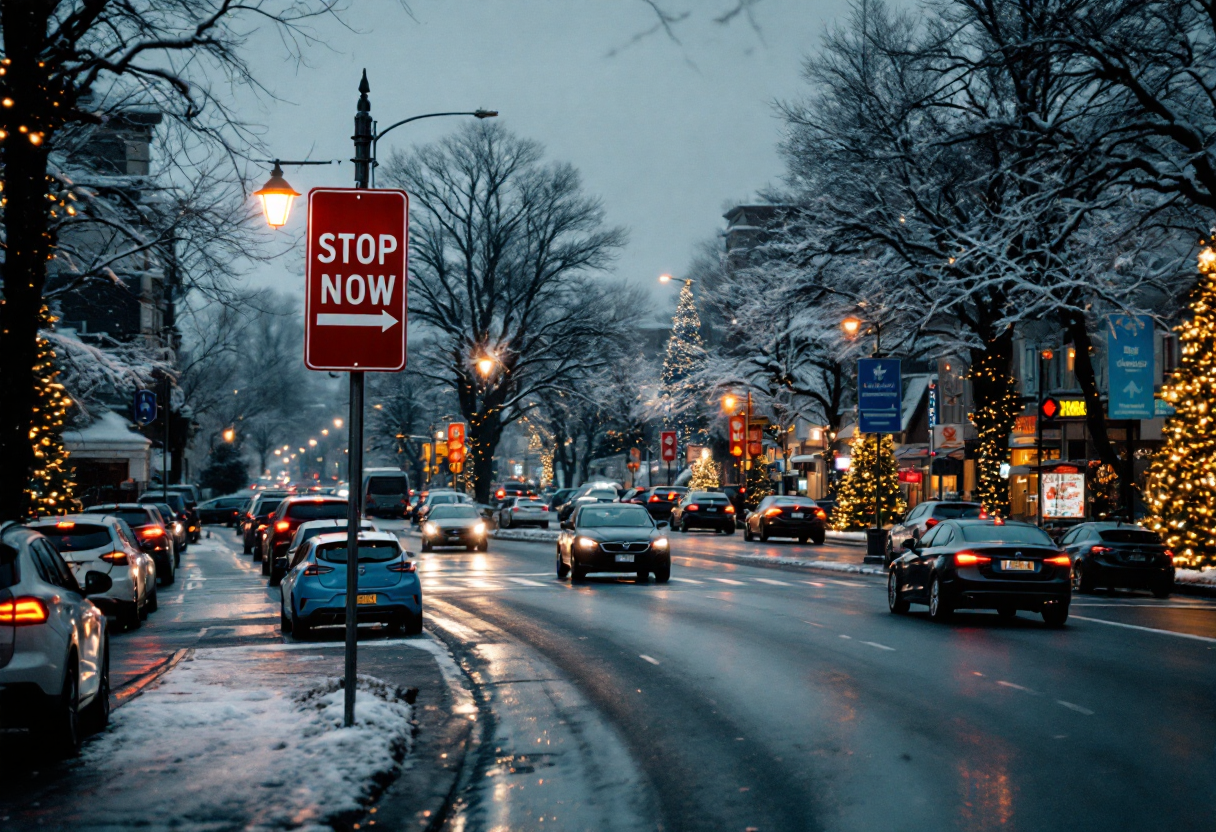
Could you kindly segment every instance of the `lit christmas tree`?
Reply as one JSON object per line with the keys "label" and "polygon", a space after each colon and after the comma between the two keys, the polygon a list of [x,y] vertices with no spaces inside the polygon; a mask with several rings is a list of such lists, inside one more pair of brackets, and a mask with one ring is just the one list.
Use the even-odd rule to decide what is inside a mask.
{"label": "lit christmas tree", "polygon": [[891,435],[883,434],[879,443],[875,434],[859,434],[852,440],[850,466],[839,488],[837,504],[831,519],[832,527],[839,530],[858,530],[871,527],[874,521],[876,494],[884,519],[901,514],[907,508],[898,484],[898,468],[894,453],[894,442]]}
{"label": "lit christmas tree", "polygon": [[1212,419],[1216,409],[1216,252],[1207,247],[1199,256],[1201,277],[1190,298],[1188,319],[1177,327],[1181,349],[1181,363],[1162,388],[1161,398],[1175,408],[1176,414],[1167,419],[1163,431],[1164,444],[1153,458],[1146,479],[1146,497],[1151,516],[1147,523],[1161,534],[1167,546],[1173,551],[1176,565],[1192,567],[1216,564],[1216,425]]}
{"label": "lit christmas tree", "polygon": [[705,359],[705,348],[700,332],[701,324],[693,296],[690,282],[685,282],[681,290],[676,311],[672,321],[672,331],[667,343],[661,378],[661,390],[669,415],[665,420],[666,426],[677,431],[681,445],[705,442],[704,430],[698,409],[700,397],[690,381],[690,377],[701,367]]}
{"label": "lit christmas tree", "polygon": [[714,460],[708,449],[704,449],[700,458],[695,461],[691,468],[691,475],[688,485],[688,489],[700,491],[715,489],[720,486],[720,468]]}
{"label": "lit christmas tree", "polygon": [[753,509],[766,497],[774,494],[773,483],[769,476],[767,458],[763,456],[751,458],[746,474],[746,481],[747,491],[745,504],[749,509]]}
{"label": "lit christmas tree", "polygon": [[[35,460],[28,490],[30,512],[34,517],[67,513],[75,508],[74,491],[74,469],[67,464],[69,454],[63,445],[62,434],[68,409],[73,402],[57,379],[59,371],[54,350],[49,341],[40,334],[37,340],[37,353],[33,369],[37,401],[33,409],[30,434]],[[49,329],[57,320],[44,305],[40,316],[42,329]]]}
{"label": "lit christmas tree", "polygon": [[973,367],[970,376],[976,407],[970,419],[976,428],[978,443],[976,498],[989,513],[1006,516],[1010,513],[1009,496],[1009,480],[1000,476],[1001,465],[1009,460],[1009,438],[1018,414],[1023,406],[1017,392],[1016,382],[1007,370],[999,366],[997,360],[987,352]]}

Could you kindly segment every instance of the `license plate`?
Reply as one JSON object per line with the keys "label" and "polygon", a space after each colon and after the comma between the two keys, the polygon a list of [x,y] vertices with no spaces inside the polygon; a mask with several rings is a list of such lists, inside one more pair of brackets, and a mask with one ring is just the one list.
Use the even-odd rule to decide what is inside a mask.
{"label": "license plate", "polygon": [[1131,561],[1142,562],[1146,561],[1147,557],[1143,555],[1134,554],[1128,556],[1127,559]]}
{"label": "license plate", "polygon": [[804,516],[804,514],[800,512],[795,512],[791,515],[793,519],[802,519]]}
{"label": "license plate", "polygon": [[715,508],[712,507],[707,509],[707,512],[711,513],[715,513],[719,510]]}
{"label": "license plate", "polygon": [[615,561],[618,563],[633,563],[635,560],[635,556],[631,554],[617,554],[615,557]]}
{"label": "license plate", "polygon": [[377,594],[359,594],[357,597],[357,604],[362,605],[373,605],[377,603]]}
{"label": "license plate", "polygon": [[1035,565],[1033,561],[1001,560],[1001,567],[1003,571],[1035,571]]}

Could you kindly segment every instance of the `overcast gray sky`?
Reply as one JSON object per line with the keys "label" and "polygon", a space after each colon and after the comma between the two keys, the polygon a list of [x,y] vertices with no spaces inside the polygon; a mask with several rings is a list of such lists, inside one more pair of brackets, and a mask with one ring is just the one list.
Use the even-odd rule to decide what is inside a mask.
{"label": "overcast gray sky", "polygon": [[[681,273],[696,243],[720,230],[724,205],[747,198],[782,174],[776,147],[781,129],[771,102],[802,94],[801,60],[818,45],[824,27],[848,9],[845,0],[760,0],[753,8],[758,34],[741,15],[726,26],[713,22],[735,0],[661,0],[668,10],[690,16],[675,26],[679,45],[660,32],[630,42],[657,20],[644,0],[409,0],[413,19],[393,0],[356,0],[348,17],[357,33],[329,24],[322,30],[329,47],[308,49],[306,67],[283,62],[283,51],[269,34],[256,36],[252,59],[259,76],[282,100],[262,99],[262,113],[249,116],[266,126],[267,146],[280,158],[348,158],[360,69],[368,69],[374,117],[383,125],[420,112],[498,108],[504,126],[544,144],[551,158],[569,161],[581,170],[588,191],[603,198],[610,223],[627,226],[631,238],[615,269],[620,276],[652,287],[656,301],[666,307],[671,291],[654,282],[661,272]],[[437,119],[401,128],[382,143],[381,153],[439,137],[457,126],[454,120]],[[287,179],[302,193],[317,185],[349,185],[354,169],[346,162],[339,168],[288,169]],[[253,278],[259,283],[300,290],[302,259],[297,255]],[[295,211],[292,226],[301,231],[305,212]]]}

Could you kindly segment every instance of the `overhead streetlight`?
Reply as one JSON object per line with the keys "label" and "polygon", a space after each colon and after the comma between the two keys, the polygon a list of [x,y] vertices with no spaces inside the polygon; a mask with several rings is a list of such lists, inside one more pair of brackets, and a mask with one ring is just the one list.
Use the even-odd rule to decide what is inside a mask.
{"label": "overhead streetlight", "polygon": [[329,430],[327,429],[322,429],[321,433],[323,437],[324,436],[328,436],[329,434]]}
{"label": "overhead streetlight", "polygon": [[289,185],[283,175],[282,165],[327,165],[336,163],[336,160],[318,161],[286,161],[276,159],[259,161],[274,162],[270,178],[264,186],[253,194],[259,198],[267,224],[276,229],[286,225],[294,201],[300,194]]}
{"label": "overhead streetlight", "polygon": [[334,418],[333,423],[335,428],[340,429],[342,428],[344,423],[343,419],[339,418]]}
{"label": "overhead streetlight", "polygon": [[494,359],[487,356],[477,360],[477,366],[479,371],[483,377],[488,376],[493,370],[495,363]]}
{"label": "overhead streetlight", "polygon": [[856,337],[859,333],[863,322],[858,318],[854,316],[849,316],[841,321],[841,327],[847,337],[851,339]]}
{"label": "overhead streetlight", "polygon": [[317,443],[317,439],[313,439],[309,438],[308,443],[309,447],[316,447]]}
{"label": "overhead streetlight", "polygon": [[224,441],[229,442],[233,442],[235,438],[235,430],[231,427],[224,430],[222,434]]}
{"label": "overhead streetlight", "polygon": [[736,397],[732,394],[726,394],[722,399],[722,406],[724,411],[733,413],[734,410],[737,403]]}

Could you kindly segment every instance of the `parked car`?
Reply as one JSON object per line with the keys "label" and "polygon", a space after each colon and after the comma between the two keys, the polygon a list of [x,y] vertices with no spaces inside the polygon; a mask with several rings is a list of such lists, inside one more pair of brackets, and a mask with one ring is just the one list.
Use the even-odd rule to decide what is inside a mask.
{"label": "parked car", "polygon": [[734,534],[736,526],[735,521],[736,510],[725,494],[705,491],[688,491],[684,495],[671,511],[671,528],[685,533],[694,528],[708,529],[725,534]]}
{"label": "parked car", "polygon": [[167,520],[173,519],[181,524],[181,532],[179,544],[179,549],[184,552],[189,542],[196,542],[199,529],[197,517],[187,506],[185,497],[181,494],[170,490],[164,495],[159,489],[149,491],[140,497],[136,502],[155,504],[161,506],[160,510]]}
{"label": "parked car", "polygon": [[1172,553],[1165,545],[1157,533],[1138,525],[1115,522],[1090,522],[1076,526],[1064,535],[1059,545],[1069,554],[1072,564],[1072,588],[1081,593],[1089,593],[1099,586],[1115,588],[1148,589],[1156,598],[1167,598],[1172,593],[1175,573]]}
{"label": "parked car", "polygon": [[532,487],[525,483],[514,481],[506,481],[493,492],[492,504],[496,509],[501,508],[506,502],[512,498],[522,496],[537,497],[536,491]]}
{"label": "parked car", "polygon": [[552,513],[545,501],[537,497],[514,497],[497,510],[495,517],[496,524],[500,528],[507,529],[515,527],[532,526],[548,529]]}
{"label": "parked car", "polygon": [[822,545],[826,538],[827,513],[812,500],[806,497],[783,495],[771,495],[761,500],[756,509],[748,514],[744,522],[744,536],[747,541],[757,540],[766,541],[771,537],[783,537],[796,538],[804,545],[809,541],[816,545]]}
{"label": "parked car", "polygon": [[677,486],[663,485],[661,486],[654,486],[646,490],[642,503],[654,519],[659,520],[669,521],[673,510],[682,498],[688,493],[689,489],[684,486]]}
{"label": "parked car", "polygon": [[109,588],[92,596],[92,601],[104,612],[117,618],[120,625],[128,629],[138,628],[147,615],[157,609],[156,568],[152,557],[141,550],[126,523],[115,517],[91,514],[80,514],[38,519],[28,524],[29,528],[39,532],[53,545],[69,568],[78,583],[87,580],[87,573],[93,571],[106,575],[112,584]]}
{"label": "parked car", "polygon": [[[280,577],[284,575],[298,563],[304,552],[307,541],[322,534],[346,534],[347,522],[343,519],[312,520],[302,523],[297,529],[286,551],[274,559],[274,569]],[[360,524],[360,531],[378,531],[372,521],[364,519]]]}
{"label": "parked car", "polygon": [[151,555],[156,565],[156,571],[162,585],[170,585],[175,582],[177,566],[180,562],[172,532],[165,526],[160,512],[153,505],[134,503],[111,503],[92,506],[82,510],[86,514],[102,514],[122,519],[132,531],[140,548]]}
{"label": "parked car", "polygon": [[147,506],[153,511],[163,524],[173,541],[176,558],[180,559],[180,553],[186,550],[188,543],[188,536],[185,522],[179,519],[168,504],[148,503],[140,503]]}
{"label": "parked car", "polygon": [[589,483],[581,486],[559,510],[558,515],[560,521],[568,520],[576,509],[585,504],[615,502],[619,500],[617,489],[615,483]]}
{"label": "parked car", "polygon": [[71,756],[78,751],[83,733],[102,730],[108,722],[110,709],[109,636],[105,614],[88,599],[111,590],[111,579],[104,571],[86,570],[82,573],[83,586],[50,542],[39,532],[12,522],[0,526],[0,729],[29,729],[40,734],[46,744],[62,755]]}
{"label": "parked car", "polygon": [[276,574],[273,569],[275,558],[283,555],[291,543],[297,528],[306,521],[324,519],[345,521],[349,508],[348,500],[336,497],[319,496],[294,496],[283,499],[270,516],[262,536],[261,551],[262,574],[270,576],[272,586],[281,579],[282,573]]}
{"label": "parked car", "polygon": [[[201,537],[201,520],[197,508],[200,497],[198,488],[192,485],[184,484],[168,485],[167,489],[168,495],[177,494],[182,498],[187,516],[186,523],[190,542],[197,542]],[[159,489],[154,485],[149,492],[155,494]]]}
{"label": "parked car", "polygon": [[199,520],[203,524],[222,524],[231,528],[238,522],[241,513],[251,500],[250,496],[233,495],[208,500],[198,505]]}
{"label": "parked car", "polygon": [[435,547],[464,546],[469,551],[488,551],[488,531],[486,522],[477,507],[471,503],[463,504],[449,503],[435,505],[428,514],[421,527],[421,548],[423,552],[431,552]]}
{"label": "parked car", "polygon": [[946,519],[977,518],[981,516],[982,504],[974,502],[927,500],[917,505],[899,522],[895,523],[888,532],[886,546],[886,562],[888,566],[901,550],[902,541],[909,538],[920,539],[927,531]]}
{"label": "parked car", "polygon": [[255,561],[261,558],[260,544],[271,514],[284,499],[294,495],[291,491],[262,491],[255,495],[242,518],[240,529],[244,554],[254,554]]}
{"label": "parked car", "polygon": [[364,513],[368,516],[384,516],[405,517],[407,513],[410,489],[409,478],[405,472],[397,468],[371,468],[364,471],[363,475]]}
{"label": "parked car", "polygon": [[[383,532],[361,532],[359,537],[357,599],[357,619],[359,623],[382,623],[409,636],[422,632],[422,592],[415,565],[394,534]],[[347,542],[345,534],[323,534],[304,543],[304,553],[284,578],[281,587],[281,628],[298,639],[306,639],[315,626],[346,623],[346,590]]]}
{"label": "parked car", "polygon": [[562,488],[556,490],[548,499],[548,505],[551,512],[557,512],[577,490],[573,488]]}
{"label": "parked car", "polygon": [[420,504],[414,515],[413,523],[417,525],[423,524],[434,507],[440,505],[472,504],[472,500],[467,495],[454,491],[431,491]]}
{"label": "parked car", "polygon": [[902,554],[892,562],[888,575],[888,600],[891,613],[907,613],[910,602],[928,605],[930,618],[944,621],[957,608],[994,609],[1004,618],[1014,618],[1020,609],[1040,613],[1048,626],[1061,627],[1067,619],[1071,597],[1071,559],[1042,530],[1022,522],[1005,522],[998,518],[945,520],[919,540],[908,538],[901,544]]}
{"label": "parked car", "polygon": [[562,532],[557,542],[556,573],[559,580],[571,576],[572,583],[582,582],[590,572],[634,573],[639,582],[645,582],[653,572],[657,582],[666,583],[670,580],[671,564],[670,549],[665,522],[656,522],[642,507],[628,504],[590,502],[579,505],[569,520],[562,523]]}

